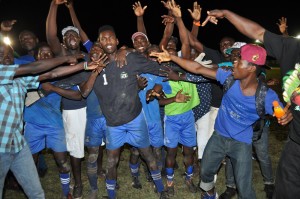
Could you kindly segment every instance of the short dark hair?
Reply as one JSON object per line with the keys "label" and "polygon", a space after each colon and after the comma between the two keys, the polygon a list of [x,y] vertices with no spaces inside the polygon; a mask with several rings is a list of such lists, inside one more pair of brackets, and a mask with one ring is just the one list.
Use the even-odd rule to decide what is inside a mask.
{"label": "short dark hair", "polygon": [[98,35],[100,35],[100,33],[103,33],[101,32],[109,30],[115,33],[115,28],[114,30],[113,26],[109,25],[105,25],[101,26],[98,30]]}

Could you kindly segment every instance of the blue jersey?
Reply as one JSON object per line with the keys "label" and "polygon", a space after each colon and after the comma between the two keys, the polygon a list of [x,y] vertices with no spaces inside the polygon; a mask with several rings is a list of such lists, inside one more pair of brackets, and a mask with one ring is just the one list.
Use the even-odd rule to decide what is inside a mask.
{"label": "blue jersey", "polygon": [[[222,135],[226,137],[230,137],[236,140],[250,144],[252,143],[253,129],[252,124],[260,118],[256,111],[255,94],[251,96],[245,96],[242,91],[240,87],[240,80],[236,80],[230,88],[224,95],[218,113],[215,124],[215,129]],[[275,100],[279,101],[278,96],[274,90],[268,89],[265,100],[265,108],[266,114],[273,114],[272,102]],[[231,71],[226,71],[218,68],[216,79],[223,85],[226,79],[231,73]]]}
{"label": "blue jersey", "polygon": [[150,74],[142,74],[143,77],[147,78],[148,82],[148,83],[147,87],[140,91],[139,94],[140,99],[145,115],[147,123],[157,122],[161,122],[159,106],[158,100],[155,99],[152,101],[147,102],[146,99],[146,94],[148,90],[152,89],[155,85],[156,84],[161,84],[165,93],[170,93],[171,91],[171,87],[170,87],[168,82],[163,82],[163,77],[157,76]]}

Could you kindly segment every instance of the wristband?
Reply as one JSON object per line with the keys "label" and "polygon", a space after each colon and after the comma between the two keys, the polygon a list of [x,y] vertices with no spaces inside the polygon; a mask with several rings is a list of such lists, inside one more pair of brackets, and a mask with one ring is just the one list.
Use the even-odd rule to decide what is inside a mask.
{"label": "wristband", "polygon": [[200,21],[195,21],[194,19],[193,24],[199,27],[201,26]]}
{"label": "wristband", "polygon": [[84,68],[84,70],[88,70],[88,66],[87,62],[84,62],[83,66]]}

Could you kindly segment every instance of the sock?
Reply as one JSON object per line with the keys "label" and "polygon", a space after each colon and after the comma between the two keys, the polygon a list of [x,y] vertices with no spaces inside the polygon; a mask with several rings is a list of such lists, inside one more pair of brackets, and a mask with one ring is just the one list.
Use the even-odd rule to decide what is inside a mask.
{"label": "sock", "polygon": [[139,175],[139,163],[135,164],[131,164],[130,162],[129,166],[131,171],[131,175],[135,177],[138,177]]}
{"label": "sock", "polygon": [[115,199],[116,197],[116,193],[115,189],[116,185],[116,180],[110,180],[106,179],[106,187],[108,195],[109,198],[111,199]]}
{"label": "sock", "polygon": [[192,178],[193,174],[193,166],[188,166],[188,168],[187,168],[185,173],[186,175],[186,180],[188,180]]}
{"label": "sock", "polygon": [[166,168],[167,177],[167,181],[169,181],[169,182],[173,181],[174,175],[174,169],[172,168]]}
{"label": "sock", "polygon": [[91,186],[91,190],[96,190],[98,189],[97,182],[98,178],[97,171],[97,161],[93,162],[87,162],[87,174],[90,186]]}
{"label": "sock", "polygon": [[156,170],[154,171],[150,171],[151,175],[152,178],[157,190],[159,193],[163,191],[164,189],[163,181],[162,180],[161,176],[161,172],[160,170]]}
{"label": "sock", "polygon": [[59,175],[61,183],[62,189],[64,196],[67,196],[69,194],[70,190],[70,173],[60,173]]}

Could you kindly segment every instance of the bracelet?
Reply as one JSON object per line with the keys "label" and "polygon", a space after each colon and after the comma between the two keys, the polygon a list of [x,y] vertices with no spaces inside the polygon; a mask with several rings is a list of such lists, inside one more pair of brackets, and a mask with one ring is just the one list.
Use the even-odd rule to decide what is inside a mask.
{"label": "bracelet", "polygon": [[84,70],[88,70],[88,66],[87,62],[84,62],[83,66],[84,68]]}
{"label": "bracelet", "polygon": [[194,19],[193,24],[199,27],[201,26],[200,21],[195,21]]}

